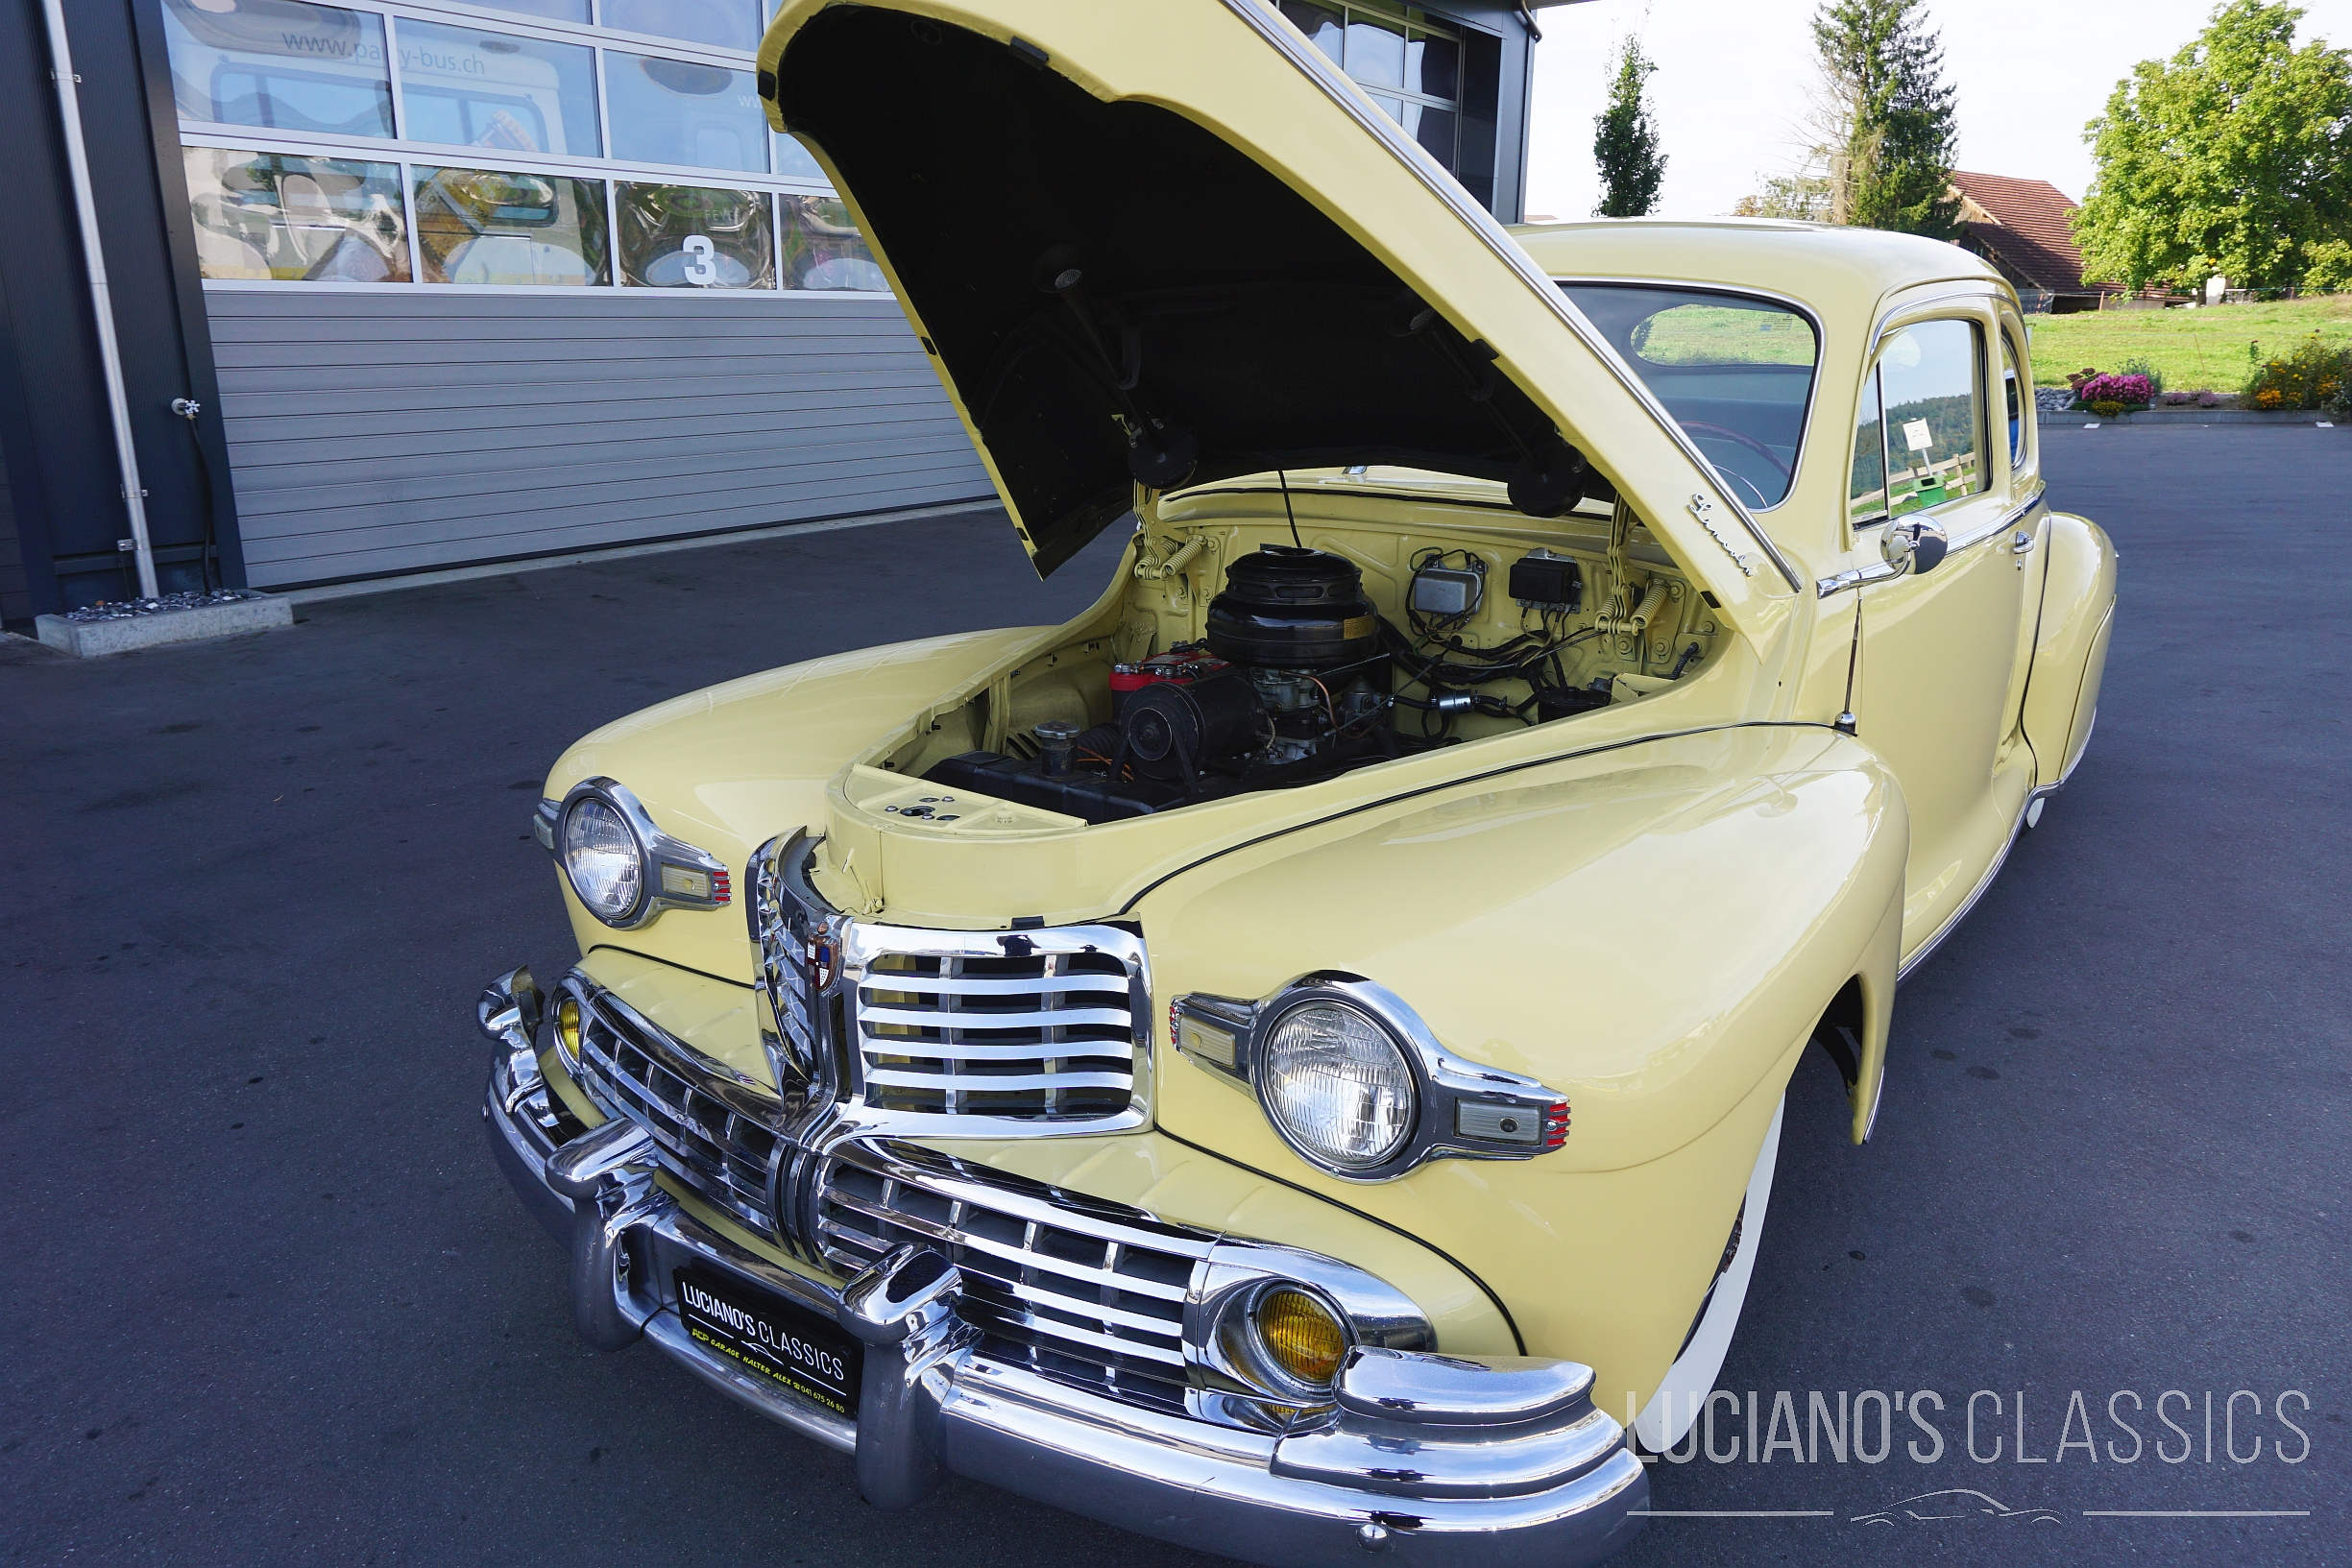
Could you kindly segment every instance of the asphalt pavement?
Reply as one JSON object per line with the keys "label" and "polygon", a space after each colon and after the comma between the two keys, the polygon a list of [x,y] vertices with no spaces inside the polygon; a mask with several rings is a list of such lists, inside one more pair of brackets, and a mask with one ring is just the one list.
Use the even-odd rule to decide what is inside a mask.
{"label": "asphalt pavement", "polygon": [[[561,1256],[511,1197],[483,1143],[473,998],[488,976],[520,960],[560,974],[570,943],[527,816],[549,759],[606,718],[735,675],[866,643],[1070,615],[1101,585],[1111,542],[1040,586],[998,516],[979,515],[693,549],[306,604],[295,630],[77,664],[18,643],[0,653],[0,1028],[11,1097],[0,1109],[0,1560],[38,1563],[1092,1564],[1209,1561],[963,1481],[904,1515],[862,1506],[846,1461],[728,1404],[648,1349],[592,1353],[568,1325]],[[2088,757],[1964,927],[1903,990],[1878,1136],[1855,1150],[1826,1062],[1797,1074],[1754,1288],[1699,1454],[1654,1467],[1654,1522],[1623,1564],[2027,1561],[2295,1564],[2350,1559],[2352,1339],[2344,1328],[2352,1116],[2352,783],[2347,652],[2352,439],[2345,431],[2049,429],[2053,503],[2099,519],[2122,548],[2122,600],[2097,731]],[[1824,1439],[1842,1407],[1847,1452]]]}

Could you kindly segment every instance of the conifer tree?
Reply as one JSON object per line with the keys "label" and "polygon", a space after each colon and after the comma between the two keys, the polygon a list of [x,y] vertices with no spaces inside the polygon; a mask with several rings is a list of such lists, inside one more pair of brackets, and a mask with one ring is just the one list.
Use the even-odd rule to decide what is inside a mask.
{"label": "conifer tree", "polygon": [[1666,162],[1646,96],[1646,81],[1657,67],[1643,56],[1637,38],[1629,36],[1615,52],[1608,108],[1595,120],[1596,133],[1593,150],[1601,180],[1602,198],[1594,215],[1608,217],[1637,217],[1648,215],[1657,205]]}
{"label": "conifer tree", "polygon": [[1826,150],[1831,188],[1831,221],[1952,239],[1959,233],[1957,198],[1950,186],[1956,138],[1956,90],[1943,80],[1940,36],[1927,27],[1919,0],[1825,0],[1814,14],[1812,27],[1831,116],[1842,133]]}

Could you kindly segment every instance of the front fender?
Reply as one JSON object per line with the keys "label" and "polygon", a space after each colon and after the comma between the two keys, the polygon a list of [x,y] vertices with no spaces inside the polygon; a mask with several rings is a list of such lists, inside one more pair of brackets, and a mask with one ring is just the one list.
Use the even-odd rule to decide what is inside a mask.
{"label": "front fender", "polygon": [[2071,773],[2087,743],[2101,684],[2116,597],[2117,553],[2107,534],[2096,524],[2075,515],[2052,512],[2046,532],[2047,566],[2034,653],[2024,707],[2024,726],[2036,757],[2037,787],[2057,785]]}
{"label": "front fender", "polygon": [[1416,1008],[1448,1050],[1536,1077],[1568,1096],[1573,1126],[1564,1150],[1520,1162],[1437,1161],[1390,1183],[1344,1183],[1293,1154],[1242,1092],[1172,1051],[1156,1064],[1156,1119],[1167,1131],[1440,1244],[1502,1295],[1532,1354],[1568,1356],[1605,1370],[1604,1387],[1646,1395],[1670,1362],[1715,1265],[1780,1092],[1816,1021],[1847,981],[1860,976],[1879,1040],[1890,1002],[1908,827],[1899,786],[1861,743],[1820,726],[1741,726],[1637,742],[1518,775],[1507,785],[1436,791],[1216,857],[1158,890],[1140,905],[1160,992],[1262,997],[1307,970],[1346,969],[1386,985]]}
{"label": "front fender", "polygon": [[[751,850],[790,827],[822,821],[826,784],[848,761],[925,705],[1047,632],[1034,626],[971,633],[868,648],[769,670],[680,696],[605,725],[576,742],[556,760],[543,792],[557,800],[583,778],[609,776],[636,793],[663,831],[714,854],[732,870],[740,900]],[[633,932],[614,931],[584,910],[559,868],[556,879],[582,953],[604,943],[746,984],[755,978],[740,905],[710,911],[671,910]]]}

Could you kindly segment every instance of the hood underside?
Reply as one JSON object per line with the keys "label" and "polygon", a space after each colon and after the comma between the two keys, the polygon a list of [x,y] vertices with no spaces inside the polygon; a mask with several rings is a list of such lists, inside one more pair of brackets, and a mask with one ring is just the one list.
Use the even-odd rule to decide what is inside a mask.
{"label": "hood underside", "polygon": [[[1515,505],[1541,517],[1566,511],[1592,480],[1547,417],[1497,368],[1488,346],[1467,340],[1336,221],[1212,130],[1154,103],[1101,100],[1056,72],[1040,50],[874,6],[834,6],[802,24],[776,63],[774,103],[786,127],[822,149],[893,274],[989,458],[1040,574],[1050,573],[1133,504],[1133,485],[1164,490],[1264,470],[1375,463],[1509,481]],[[1461,223],[1433,194],[1427,222]]]}

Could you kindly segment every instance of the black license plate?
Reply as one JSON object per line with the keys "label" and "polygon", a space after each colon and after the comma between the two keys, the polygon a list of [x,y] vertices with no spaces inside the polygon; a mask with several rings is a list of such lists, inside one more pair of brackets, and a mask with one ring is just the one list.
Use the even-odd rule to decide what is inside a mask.
{"label": "black license plate", "polygon": [[682,1267],[675,1274],[679,1316],[694,1341],[744,1369],[852,1420],[858,1409],[862,1346],[842,1333],[835,1323],[797,1304],[726,1277]]}

